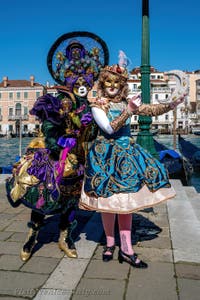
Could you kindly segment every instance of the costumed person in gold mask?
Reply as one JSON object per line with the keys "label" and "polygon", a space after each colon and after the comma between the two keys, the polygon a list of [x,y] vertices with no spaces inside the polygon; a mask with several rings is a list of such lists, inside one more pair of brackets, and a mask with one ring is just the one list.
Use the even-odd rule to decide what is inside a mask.
{"label": "costumed person in gold mask", "polygon": [[136,268],[148,268],[147,264],[138,258],[133,249],[131,241],[132,213],[147,207],[151,207],[175,196],[175,192],[169,181],[167,172],[162,164],[149,153],[140,146],[134,142],[130,132],[130,123],[132,114],[153,116],[160,115],[173,109],[184,100],[184,95],[179,97],[174,101],[167,104],[142,104],[139,94],[130,99],[128,99],[128,72],[126,68],[122,63],[117,65],[107,66],[100,72],[97,88],[97,98],[91,97],[90,102],[93,117],[99,128],[97,138],[93,141],[91,146],[87,155],[84,174],[84,179],[79,207],[83,209],[97,211],[102,213],[102,220],[106,238],[106,245],[103,251],[102,258],[104,262],[112,261],[115,248],[114,224],[117,215],[119,229],[120,241],[120,247],[118,255],[118,259],[120,263],[125,262]]}
{"label": "costumed person in gold mask", "polygon": [[105,44],[100,38],[93,34],[86,32],[73,32],[62,36],[56,41],[50,50],[48,56],[48,67],[52,76],[60,85],[56,86],[57,90],[57,97],[47,94],[38,98],[30,112],[31,115],[35,115],[41,122],[41,131],[40,136],[32,140],[23,156],[13,167],[13,176],[6,181],[7,196],[12,206],[16,207],[22,203],[31,209],[31,217],[28,226],[30,229],[25,242],[21,250],[20,256],[23,261],[29,260],[34,251],[34,247],[37,241],[37,237],[40,229],[44,223],[45,216],[55,214],[60,214],[60,219],[59,223],[60,235],[58,241],[58,246],[68,257],[77,258],[78,254],[76,249],[72,232],[77,225],[77,221],[75,217],[81,190],[83,176],[83,172],[88,143],[95,138],[96,129],[87,100],[87,93],[92,87],[99,74],[100,70],[108,62],[108,52]]}

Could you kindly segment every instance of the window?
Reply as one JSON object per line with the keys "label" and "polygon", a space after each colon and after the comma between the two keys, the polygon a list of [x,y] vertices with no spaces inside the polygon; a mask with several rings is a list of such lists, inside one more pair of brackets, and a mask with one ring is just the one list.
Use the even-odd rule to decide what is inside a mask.
{"label": "window", "polygon": [[155,116],[155,121],[159,120],[158,119],[158,116]]}
{"label": "window", "polygon": [[92,97],[96,97],[97,95],[97,91],[94,91],[93,89],[92,93]]}
{"label": "window", "polygon": [[134,121],[137,121],[137,116],[134,116]]}
{"label": "window", "polygon": [[24,107],[24,115],[28,115],[28,107]]}
{"label": "window", "polygon": [[137,84],[133,84],[132,87],[132,91],[137,90]]}
{"label": "window", "polygon": [[9,108],[9,116],[13,116],[13,108]]}
{"label": "window", "polygon": [[15,110],[15,112],[16,116],[21,116],[21,104],[20,103],[16,103]]}
{"label": "window", "polygon": [[9,125],[9,129],[8,127],[9,132],[13,132],[13,125]]}
{"label": "window", "polygon": [[158,94],[155,94],[155,99],[158,100]]}
{"label": "window", "polygon": [[21,99],[20,98],[20,92],[18,92],[16,93],[17,97],[17,100]]}
{"label": "window", "polygon": [[10,100],[13,99],[13,93],[11,92],[9,92],[9,98]]}
{"label": "window", "polygon": [[24,99],[27,99],[28,97],[28,92],[24,92]]}
{"label": "window", "polygon": [[169,115],[166,114],[165,116],[165,120],[168,120],[169,119]]}
{"label": "window", "polygon": [[40,97],[40,92],[36,92],[36,98]]}

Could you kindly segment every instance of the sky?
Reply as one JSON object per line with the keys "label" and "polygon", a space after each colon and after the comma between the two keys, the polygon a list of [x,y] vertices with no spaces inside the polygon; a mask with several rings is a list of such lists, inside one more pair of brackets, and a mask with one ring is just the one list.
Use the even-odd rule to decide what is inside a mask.
{"label": "sky", "polygon": [[[0,39],[0,82],[5,75],[11,80],[21,79],[28,80],[32,74],[37,82],[45,85],[47,81],[51,84],[55,83],[48,70],[46,61],[48,52],[55,41],[64,34],[75,31],[86,31],[94,33],[103,39],[108,47],[110,56],[109,64],[117,63],[119,50],[123,50],[130,61],[129,70],[141,65],[141,52],[142,12],[142,0],[103,0],[99,1],[85,0],[61,0],[57,1],[49,0],[13,0],[5,1],[1,0],[0,25],[1,30]],[[199,16],[200,6],[200,0],[192,0],[188,1],[184,0],[169,0],[165,1],[161,0],[149,0],[149,10],[150,16],[149,20],[150,36],[150,64],[160,71],[181,70],[194,71],[200,68],[200,20]]]}

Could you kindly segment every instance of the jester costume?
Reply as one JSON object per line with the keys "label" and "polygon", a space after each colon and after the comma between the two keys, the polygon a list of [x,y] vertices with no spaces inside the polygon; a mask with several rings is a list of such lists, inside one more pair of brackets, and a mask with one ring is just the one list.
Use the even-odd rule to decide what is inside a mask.
{"label": "jester costume", "polygon": [[20,254],[21,260],[26,261],[31,257],[39,230],[43,224],[45,216],[51,214],[60,214],[60,236],[58,242],[59,248],[64,251],[66,255],[72,258],[76,258],[77,254],[74,242],[72,236],[72,231],[76,226],[75,213],[77,209],[81,190],[85,158],[89,142],[95,138],[96,133],[96,129],[87,100],[87,93],[92,87],[94,82],[97,78],[100,70],[106,61],[102,60],[101,48],[97,48],[97,42],[99,38],[95,36],[95,43],[94,47],[85,47],[88,36],[93,39],[95,35],[84,32],[81,35],[79,31],[77,34],[81,36],[82,44],[78,39],[74,39],[75,33],[68,34],[63,36],[57,40],[50,50],[48,56],[48,67],[52,76],[61,85],[57,86],[57,97],[47,94],[38,98],[29,114],[36,116],[41,121],[41,130],[39,136],[33,140],[28,146],[25,154],[21,158],[13,167],[13,173],[12,177],[8,179],[6,184],[7,196],[12,206],[16,207],[22,203],[26,206],[32,209],[30,222],[27,224],[30,229],[27,238]]}

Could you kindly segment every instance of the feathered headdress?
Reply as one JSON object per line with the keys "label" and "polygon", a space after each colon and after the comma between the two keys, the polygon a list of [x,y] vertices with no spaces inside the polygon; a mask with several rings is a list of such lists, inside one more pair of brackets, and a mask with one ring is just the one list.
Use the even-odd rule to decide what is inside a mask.
{"label": "feathered headdress", "polygon": [[128,72],[127,68],[128,64],[128,59],[124,52],[121,49],[119,52],[119,57],[118,55],[119,61],[118,59],[118,64],[117,64],[110,66],[105,66],[104,70],[107,71],[112,72],[110,73],[117,74],[119,76],[124,77],[122,78],[128,79]]}

